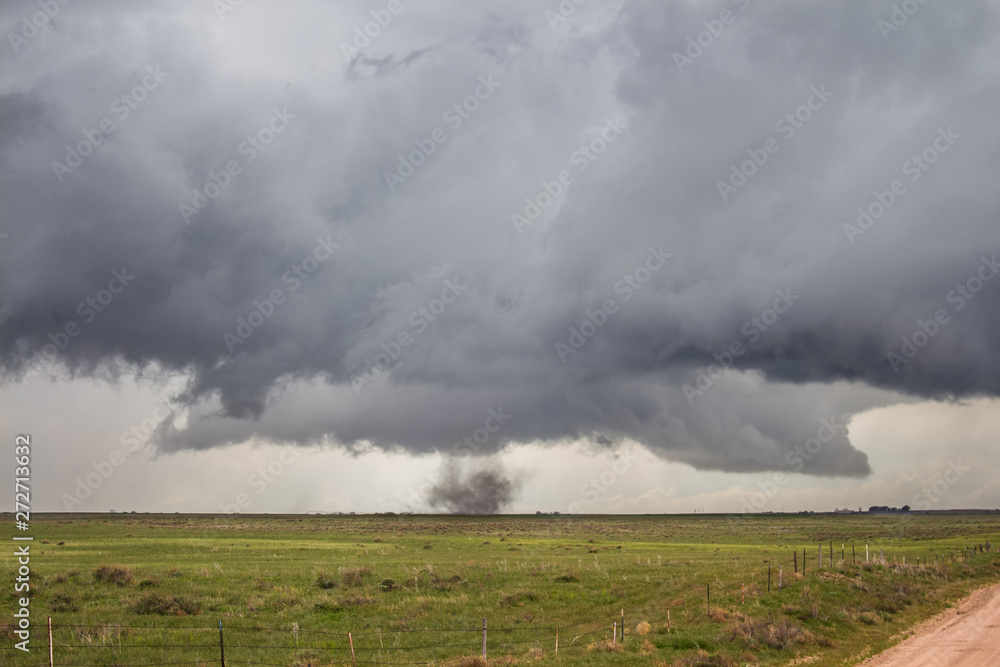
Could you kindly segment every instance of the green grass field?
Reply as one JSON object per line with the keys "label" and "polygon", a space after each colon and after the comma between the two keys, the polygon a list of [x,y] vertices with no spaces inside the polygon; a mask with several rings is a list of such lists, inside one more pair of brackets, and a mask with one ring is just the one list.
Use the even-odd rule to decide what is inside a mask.
{"label": "green grass field", "polygon": [[[939,611],[976,587],[1000,581],[1000,515],[922,516],[891,515],[631,516],[248,516],[48,514],[31,517],[31,653],[10,649],[17,640],[9,623],[20,596],[13,591],[18,565],[10,547],[1,561],[4,582],[1,665],[48,665],[47,617],[52,617],[55,665],[220,665],[219,627],[222,622],[226,664],[313,665],[351,664],[351,642],[358,664],[480,664],[483,618],[487,618],[487,651],[491,664],[672,665],[779,665],[812,655],[811,665],[849,665],[887,646],[908,626]],[[625,609],[625,637],[611,644],[611,627]],[[989,542],[995,551],[965,555],[965,548]],[[865,563],[865,544],[873,561],[883,550],[887,564]],[[818,568],[818,545],[823,544],[823,568]],[[796,552],[800,573],[794,575],[792,553]]]}

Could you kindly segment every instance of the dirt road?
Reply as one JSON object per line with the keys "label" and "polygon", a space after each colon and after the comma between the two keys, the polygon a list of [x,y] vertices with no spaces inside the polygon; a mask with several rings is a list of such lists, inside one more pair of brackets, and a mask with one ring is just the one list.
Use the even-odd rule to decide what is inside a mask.
{"label": "dirt road", "polygon": [[861,667],[981,667],[1000,665],[1000,584],[978,590],[954,607],[915,627],[913,636],[894,647],[863,662]]}

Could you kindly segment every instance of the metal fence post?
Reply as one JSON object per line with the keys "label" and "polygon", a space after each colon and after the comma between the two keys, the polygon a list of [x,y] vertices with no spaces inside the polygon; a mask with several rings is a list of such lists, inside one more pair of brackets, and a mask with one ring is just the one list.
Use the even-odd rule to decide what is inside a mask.
{"label": "metal fence post", "polygon": [[219,623],[219,628],[220,650],[220,655],[221,667],[225,667],[224,649],[223,632],[222,622],[220,618]]}

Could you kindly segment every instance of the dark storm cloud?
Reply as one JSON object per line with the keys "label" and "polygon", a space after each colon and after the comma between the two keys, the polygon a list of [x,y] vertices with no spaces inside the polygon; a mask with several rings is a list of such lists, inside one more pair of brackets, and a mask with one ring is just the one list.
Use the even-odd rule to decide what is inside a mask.
{"label": "dark storm cloud", "polygon": [[[607,6],[590,3],[572,16],[573,26],[551,28],[538,3],[409,6],[349,65],[337,47],[366,16],[363,8],[343,16],[320,4],[307,14],[245,4],[222,22],[210,11],[131,7],[127,16],[98,3],[63,8],[56,24],[2,61],[0,164],[4,205],[0,360],[11,382],[72,321],[82,329],[57,354],[72,372],[89,374],[110,363],[190,374],[186,416],[164,424],[159,440],[164,449],[203,448],[254,438],[443,451],[482,424],[485,409],[502,408],[517,416],[488,445],[581,438],[611,444],[633,438],[663,455],[701,468],[739,471],[783,469],[786,457],[827,419],[914,396],[998,394],[999,279],[957,308],[947,297],[1000,249],[998,174],[997,8],[987,2],[924,6],[886,41],[876,23],[893,11],[890,4],[660,3],[626,2],[612,22],[598,23]],[[868,459],[840,432],[802,470],[817,475],[865,475]],[[886,357],[942,307],[951,318],[898,373]],[[115,128],[61,180],[52,167],[107,117]],[[906,189],[859,237],[844,231],[896,178]],[[126,268],[136,278],[87,322],[78,305],[102,297],[113,271]],[[932,146],[942,127],[959,137],[912,181],[903,164]],[[123,118],[116,101],[142,85],[150,66],[167,73]],[[193,205],[214,181],[219,193],[186,223],[179,205]],[[741,184],[732,170],[763,151],[767,159]],[[734,15],[717,38],[698,37],[726,8]],[[14,4],[3,10],[5,33],[34,5]],[[709,367],[739,343],[733,374]],[[467,286],[453,302],[442,301],[446,280]],[[322,238],[337,245],[328,260],[316,260]],[[689,37],[708,44],[684,63]],[[291,117],[279,133],[268,127],[277,112]],[[536,218],[518,232],[511,215]],[[777,293],[796,296],[777,313]],[[386,172],[403,180],[391,191]]]}

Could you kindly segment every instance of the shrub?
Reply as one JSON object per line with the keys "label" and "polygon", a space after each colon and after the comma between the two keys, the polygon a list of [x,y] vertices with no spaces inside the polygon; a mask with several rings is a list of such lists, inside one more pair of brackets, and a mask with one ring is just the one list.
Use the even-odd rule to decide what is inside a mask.
{"label": "shrub", "polygon": [[321,572],[316,574],[316,578],[317,586],[322,589],[330,589],[336,587],[337,583],[335,579]]}
{"label": "shrub", "polygon": [[877,613],[870,611],[864,611],[859,616],[859,620],[863,623],[869,625],[878,625],[881,621],[881,617]]}
{"label": "shrub", "polygon": [[673,663],[673,667],[738,667],[738,663],[726,656],[721,654],[711,655],[700,649],[696,655],[682,658]]}
{"label": "shrub", "polygon": [[314,604],[315,611],[332,612],[339,612],[345,609],[374,604],[376,601],[374,597],[367,595],[350,595],[338,597],[336,600],[322,599]]}
{"label": "shrub", "polygon": [[364,566],[360,567],[341,569],[341,579],[343,584],[347,586],[359,586],[364,584],[366,580],[373,576],[375,572],[373,568],[369,566]]}
{"label": "shrub", "polygon": [[52,611],[61,613],[68,612],[75,612],[79,610],[79,607],[71,596],[61,593],[55,593],[49,601],[49,606]]}
{"label": "shrub", "polygon": [[116,585],[124,587],[133,582],[133,577],[131,573],[127,568],[107,566],[101,566],[93,571],[94,580],[99,583],[112,583]]}
{"label": "shrub", "polygon": [[499,603],[504,606],[521,606],[527,601],[534,601],[538,598],[533,592],[527,591],[520,591],[504,596]]}
{"label": "shrub", "polygon": [[162,596],[158,594],[150,594],[141,598],[132,605],[132,612],[141,615],[173,615],[177,616],[196,615],[200,613],[200,607],[196,601],[180,596]]}
{"label": "shrub", "polygon": [[763,619],[756,619],[744,617],[733,624],[730,628],[730,641],[740,640],[749,648],[756,648],[762,646],[778,649],[801,643],[806,643],[813,640],[811,633],[800,626],[787,619],[781,619],[777,621],[771,618]]}

